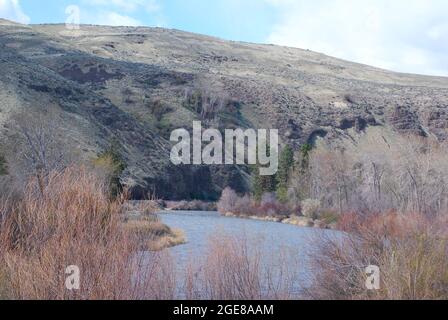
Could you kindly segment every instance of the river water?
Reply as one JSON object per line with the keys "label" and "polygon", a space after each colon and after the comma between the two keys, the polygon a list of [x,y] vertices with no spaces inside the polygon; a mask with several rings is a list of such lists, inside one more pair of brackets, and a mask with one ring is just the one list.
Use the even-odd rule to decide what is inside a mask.
{"label": "river water", "polygon": [[167,213],[161,213],[160,216],[163,222],[172,228],[180,229],[185,232],[187,243],[170,249],[179,270],[184,269],[186,265],[197,258],[203,257],[206,253],[210,238],[219,234],[239,237],[243,236],[248,239],[255,239],[264,257],[273,257],[274,253],[287,252],[288,258],[299,260],[299,279],[301,287],[306,287],[313,272],[307,258],[312,250],[316,248],[316,242],[323,237],[337,237],[338,233],[333,231],[310,228],[304,228],[286,224],[279,223],[221,216],[218,212],[179,211],[174,211]]}

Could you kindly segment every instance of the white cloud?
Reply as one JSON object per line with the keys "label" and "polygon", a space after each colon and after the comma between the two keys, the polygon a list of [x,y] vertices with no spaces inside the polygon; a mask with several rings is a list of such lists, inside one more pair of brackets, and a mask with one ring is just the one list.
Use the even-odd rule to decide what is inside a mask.
{"label": "white cloud", "polygon": [[95,20],[95,24],[113,26],[139,26],[143,25],[140,21],[129,16],[123,15],[121,15],[115,12],[101,12],[96,16]]}
{"label": "white cloud", "polygon": [[141,13],[146,14],[155,21],[157,25],[162,24],[163,19],[161,15],[161,7],[158,0],[82,0],[81,3],[83,7],[81,10],[81,22],[104,25],[121,26],[141,26],[145,24],[140,20],[134,17],[137,13],[141,18]]}
{"label": "white cloud", "polygon": [[271,43],[297,47],[322,52],[329,55],[396,71],[440,75],[448,75],[448,60],[446,56],[448,49],[448,1],[444,0],[362,0],[264,0],[280,11],[281,20],[275,25],[267,41]]}
{"label": "white cloud", "polygon": [[19,0],[0,0],[0,18],[2,18],[21,23],[26,24],[30,23],[30,19],[22,10],[20,5]]}
{"label": "white cloud", "polygon": [[117,9],[122,10],[127,13],[133,13],[141,9],[145,10],[148,13],[154,13],[160,11],[160,5],[157,0],[83,0],[83,3],[91,6],[104,7],[110,7],[108,8],[114,7]]}

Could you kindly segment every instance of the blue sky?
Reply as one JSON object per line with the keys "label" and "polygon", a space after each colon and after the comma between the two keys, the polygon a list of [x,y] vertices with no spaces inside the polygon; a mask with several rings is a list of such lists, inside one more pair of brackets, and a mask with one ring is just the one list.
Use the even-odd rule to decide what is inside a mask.
{"label": "blue sky", "polygon": [[[60,23],[66,20],[65,8],[70,5],[79,5],[81,23],[117,25],[123,24],[132,25],[161,26],[221,37],[227,39],[252,42],[263,42],[267,39],[272,26],[278,17],[277,11],[268,1],[258,0],[217,0],[160,0],[156,1],[134,0],[47,0],[43,1],[29,0],[19,0],[21,10],[30,18],[29,23]],[[113,11],[117,15],[110,15]]]}
{"label": "blue sky", "polygon": [[226,39],[262,43],[271,43],[308,49],[344,59],[402,72],[448,76],[448,1],[444,0],[263,0],[38,0],[0,0],[0,17],[6,18],[24,23],[64,23],[68,17],[65,12],[68,5],[79,6],[81,23],[116,25],[140,25],[173,28],[220,37]]}

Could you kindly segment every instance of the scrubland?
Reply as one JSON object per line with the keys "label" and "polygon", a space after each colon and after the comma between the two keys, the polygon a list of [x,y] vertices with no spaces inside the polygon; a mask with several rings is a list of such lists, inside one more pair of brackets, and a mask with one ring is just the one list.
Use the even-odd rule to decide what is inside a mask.
{"label": "scrubland", "polygon": [[[376,137],[366,135],[355,145],[347,144],[336,149],[321,144],[299,159],[289,173],[287,201],[281,201],[278,192],[265,193],[260,201],[250,195],[241,196],[229,189],[224,192],[218,207],[222,213],[234,213],[241,216],[256,217],[270,216],[287,223],[302,221],[301,226],[333,227],[343,232],[344,236],[338,239],[322,237],[315,240],[316,248],[310,256],[313,268],[310,287],[305,296],[312,299],[447,299],[448,285],[448,196],[447,192],[448,172],[448,160],[447,145],[432,139],[412,136]],[[379,266],[381,273],[381,290],[366,290],[366,266]]]}
{"label": "scrubland", "polygon": [[[445,182],[448,177],[446,163],[445,145],[433,141],[402,138],[398,143],[361,142],[357,148],[336,150],[319,147],[310,152],[306,167],[296,167],[290,173],[287,202],[282,201],[274,193],[266,194],[259,201],[248,195],[242,196],[227,190],[218,206],[231,213],[237,205],[244,213],[246,208],[267,214],[332,221],[341,232],[339,237],[318,236],[305,262],[311,266],[306,287],[301,287],[299,273],[303,271],[304,261],[293,256],[303,248],[263,255],[261,241],[218,233],[210,240],[203,256],[193,257],[186,270],[181,273],[165,247],[182,243],[183,238],[179,231],[172,230],[160,222],[150,207],[137,208],[142,215],[137,219],[127,213],[129,205],[125,190],[113,197],[110,191],[110,180],[89,167],[71,165],[47,173],[44,180],[40,175],[31,175],[23,188],[16,189],[9,183],[2,184],[0,207],[0,299],[222,299],[227,300],[278,299],[448,299],[448,229]],[[80,266],[81,274],[81,290],[70,291],[65,288],[66,268],[72,265]],[[370,265],[377,265],[381,272],[380,290],[367,290],[365,268]]]}

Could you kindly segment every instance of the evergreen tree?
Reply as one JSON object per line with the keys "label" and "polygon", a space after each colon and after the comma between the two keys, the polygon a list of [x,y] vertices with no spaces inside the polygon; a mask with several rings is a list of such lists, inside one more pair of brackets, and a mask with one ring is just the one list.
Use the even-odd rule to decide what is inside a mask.
{"label": "evergreen tree", "polygon": [[309,167],[309,157],[311,152],[313,148],[312,145],[308,144],[304,144],[301,148],[301,149],[300,168],[302,172],[303,173],[307,172]]}
{"label": "evergreen tree", "polygon": [[[252,178],[252,193],[256,200],[260,201],[262,197],[265,193],[272,193],[276,192],[277,186],[277,175],[273,175],[267,176],[260,175],[260,170],[261,166],[262,165],[258,164],[250,167]],[[268,145],[267,152],[269,156],[270,149]]]}
{"label": "evergreen tree", "polygon": [[309,171],[310,161],[310,155],[313,148],[311,144],[303,144],[300,150],[300,157],[298,161],[298,165],[296,166],[295,171],[296,179],[298,180],[299,184],[297,189],[299,198],[302,200],[308,199],[310,197],[311,189],[310,183],[311,179]]}
{"label": "evergreen tree", "polygon": [[287,201],[287,196],[290,176],[294,166],[294,152],[292,148],[287,145],[282,151],[279,160],[279,167],[278,172],[276,176],[276,180],[277,184],[276,189],[277,196],[280,201],[285,202]]}
{"label": "evergreen tree", "polygon": [[256,200],[260,201],[263,195],[263,194],[268,193],[275,192],[276,190],[277,183],[276,182],[276,177],[275,175],[269,176],[263,176],[259,174],[259,170],[260,166],[259,165],[252,167],[252,175],[253,179],[252,188],[252,192]]}

